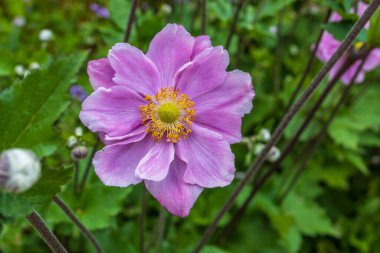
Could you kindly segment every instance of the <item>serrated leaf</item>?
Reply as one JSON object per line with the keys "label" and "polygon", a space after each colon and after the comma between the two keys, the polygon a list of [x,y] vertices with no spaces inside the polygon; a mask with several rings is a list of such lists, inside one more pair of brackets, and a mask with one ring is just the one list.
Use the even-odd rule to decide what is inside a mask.
{"label": "serrated leaf", "polygon": [[[54,134],[52,125],[62,112],[69,106],[68,92],[69,85],[74,81],[75,76],[86,57],[86,53],[79,53],[68,57],[59,59],[50,65],[47,69],[33,72],[23,80],[17,82],[8,89],[0,94],[0,151],[13,147],[20,147],[32,149],[40,158],[53,152],[55,146],[52,136]],[[49,145],[44,148],[44,144]]]}

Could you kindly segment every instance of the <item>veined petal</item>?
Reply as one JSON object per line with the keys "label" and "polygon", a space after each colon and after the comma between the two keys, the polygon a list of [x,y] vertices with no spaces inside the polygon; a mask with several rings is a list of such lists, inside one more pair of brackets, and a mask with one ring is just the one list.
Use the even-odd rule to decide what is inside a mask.
{"label": "veined petal", "polygon": [[99,88],[85,100],[82,105],[82,110],[79,116],[82,122],[93,132],[101,132],[111,137],[115,137],[124,135],[142,123],[139,110],[139,106],[145,103],[145,102],[141,96],[135,92],[123,86],[114,86],[111,89]]}
{"label": "veined petal", "polygon": [[130,143],[126,142],[121,144],[106,145],[101,151],[96,152],[93,163],[96,173],[103,183],[109,186],[127,187],[127,186],[141,182],[141,179],[135,176],[135,170],[139,162],[149,151],[155,143],[151,140],[150,136],[146,136],[144,139]]}
{"label": "veined petal", "polygon": [[209,36],[204,35],[200,35],[202,36],[195,37],[195,41],[191,57],[191,61],[192,60],[205,49],[207,48],[211,48],[212,46],[211,40],[210,40]]}
{"label": "veined petal", "polygon": [[160,79],[159,84],[160,88],[174,86],[173,82],[174,76],[177,71],[181,66],[190,61],[190,57],[192,54],[194,43],[194,38],[187,32],[183,26],[179,25],[172,24],[168,24],[155,36],[151,42],[148,50],[147,55],[154,63],[159,71]]}
{"label": "veined petal", "polygon": [[90,82],[94,90],[95,90],[101,87],[108,88],[109,88],[115,84],[112,80],[115,74],[115,72],[112,68],[107,58],[101,58],[103,59],[93,60],[88,62],[87,71],[87,72],[89,76]]}
{"label": "veined petal", "polygon": [[115,76],[112,80],[118,85],[126,86],[129,88],[144,95],[152,95],[156,93],[159,88],[158,84],[159,84],[158,72],[156,67],[152,61],[147,57],[146,57],[142,51],[126,43],[116,43],[109,52],[108,58],[112,67],[115,71]]}
{"label": "veined petal", "polygon": [[192,99],[205,93],[213,89],[222,84],[227,75],[226,69],[229,63],[229,57],[227,52],[220,46],[219,47],[211,48],[204,49],[201,53],[196,56],[192,62],[177,75],[176,86],[181,92],[187,94]]}
{"label": "veined petal", "polygon": [[161,142],[155,144],[149,151],[141,160],[138,165],[135,173],[138,178],[154,181],[161,181],[168,175],[169,167],[172,162],[174,158],[174,154],[175,152],[173,143],[169,142]]}
{"label": "veined petal", "polygon": [[183,179],[185,171],[186,164],[177,158],[175,158],[170,167],[168,175],[161,181],[157,182],[153,181],[145,180],[145,184],[148,190],[160,203],[163,206],[170,212],[175,215],[182,217],[188,216],[190,211],[201,192],[202,192],[203,188],[193,184],[189,184],[185,183]]}
{"label": "veined petal", "polygon": [[176,144],[176,155],[187,164],[186,170],[183,178],[186,183],[198,185],[205,188],[222,187],[231,183],[234,177],[235,168],[234,165],[234,156],[230,148],[229,144],[225,141],[221,135],[207,129],[201,127],[196,124],[193,124],[192,132],[186,140],[182,140]]}

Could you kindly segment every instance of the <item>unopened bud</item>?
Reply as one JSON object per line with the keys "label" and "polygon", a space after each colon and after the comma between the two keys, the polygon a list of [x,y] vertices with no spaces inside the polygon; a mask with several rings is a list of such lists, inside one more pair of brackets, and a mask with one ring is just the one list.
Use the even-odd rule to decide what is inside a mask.
{"label": "unopened bud", "polygon": [[24,149],[14,148],[15,149],[10,149],[3,152],[0,157],[0,188],[7,192],[20,193],[25,191],[32,187],[36,183],[40,177],[41,171],[40,163],[34,153],[28,150]]}
{"label": "unopened bud", "polygon": [[78,141],[76,137],[72,135],[73,136],[70,136],[67,140],[67,146],[70,148],[74,147],[77,143]]}
{"label": "unopened bud", "polygon": [[83,128],[81,127],[76,127],[75,130],[75,135],[79,137],[83,136]]}
{"label": "unopened bud", "polygon": [[263,150],[264,150],[265,146],[264,144],[260,143],[258,143],[258,144],[254,146],[254,151],[255,155],[260,155]]}
{"label": "unopened bud", "polygon": [[272,147],[269,152],[268,155],[268,161],[273,162],[277,161],[280,158],[281,154],[280,150],[276,147]]}
{"label": "unopened bud", "polygon": [[76,147],[72,150],[71,155],[74,160],[79,160],[84,159],[87,155],[88,152],[86,147],[82,146],[78,146]]}
{"label": "unopened bud", "polygon": [[266,142],[270,140],[271,136],[271,134],[269,130],[264,128],[262,129],[261,129],[258,135],[259,140],[265,141]]}

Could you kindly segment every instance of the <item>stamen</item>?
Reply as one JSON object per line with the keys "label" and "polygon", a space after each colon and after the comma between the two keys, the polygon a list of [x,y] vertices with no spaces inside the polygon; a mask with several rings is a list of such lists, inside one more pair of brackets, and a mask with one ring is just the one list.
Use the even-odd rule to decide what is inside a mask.
{"label": "stamen", "polygon": [[186,94],[180,94],[179,90],[175,90],[172,88],[162,88],[156,95],[152,96],[147,95],[145,98],[148,104],[140,106],[140,111],[142,122],[146,127],[147,133],[150,133],[154,141],[160,142],[163,137],[166,137],[168,141],[177,142],[181,139],[185,139],[191,131],[191,127],[195,114],[194,103],[190,100]]}

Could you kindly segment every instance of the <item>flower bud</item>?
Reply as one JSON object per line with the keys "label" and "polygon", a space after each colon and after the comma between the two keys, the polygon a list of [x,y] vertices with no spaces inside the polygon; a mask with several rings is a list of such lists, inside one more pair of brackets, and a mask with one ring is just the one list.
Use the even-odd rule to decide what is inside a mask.
{"label": "flower bud", "polygon": [[260,155],[263,150],[264,150],[265,146],[264,144],[260,143],[258,143],[258,144],[254,146],[254,151],[255,155]]}
{"label": "flower bud", "polygon": [[78,146],[76,147],[72,150],[71,155],[74,160],[80,160],[86,157],[88,152],[86,147],[82,146]]}
{"label": "flower bud", "polygon": [[34,153],[28,150],[24,149],[14,148],[15,149],[10,149],[3,152],[0,157],[0,188],[5,191],[9,192],[18,193],[24,192],[30,188],[37,182],[40,177],[41,171],[40,163]]}
{"label": "flower bud", "polygon": [[281,153],[279,149],[276,147],[272,147],[269,152],[267,157],[268,161],[273,162],[277,161],[280,157]]}
{"label": "flower bud", "polygon": [[39,36],[40,41],[44,41],[43,42],[51,40],[53,36],[53,32],[51,30],[47,29],[44,29],[40,31]]}
{"label": "flower bud", "polygon": [[264,128],[262,129],[261,129],[258,135],[259,140],[265,141],[266,142],[270,140],[271,136],[271,134],[269,130]]}
{"label": "flower bud", "polygon": [[79,137],[83,136],[83,128],[81,127],[76,127],[75,130],[75,135]]}
{"label": "flower bud", "polygon": [[78,141],[76,137],[72,135],[67,139],[67,146],[70,148],[74,147],[77,143]]}

